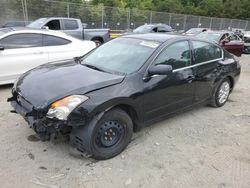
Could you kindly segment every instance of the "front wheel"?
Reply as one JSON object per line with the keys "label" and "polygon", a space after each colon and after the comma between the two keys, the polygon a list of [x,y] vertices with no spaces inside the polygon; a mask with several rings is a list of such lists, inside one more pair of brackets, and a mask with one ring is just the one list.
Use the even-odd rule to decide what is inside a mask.
{"label": "front wheel", "polygon": [[117,155],[123,151],[127,146],[130,142],[132,137],[133,131],[133,123],[129,115],[124,111],[119,108],[115,108],[108,111],[104,113],[102,117],[98,120],[91,123],[81,128],[80,128],[71,135],[71,140],[77,138],[77,143],[82,142],[79,144],[76,143],[76,147],[78,151],[87,151],[88,154],[94,158],[100,160],[108,159],[113,157]]}
{"label": "front wheel", "polygon": [[215,107],[220,107],[224,105],[227,101],[229,96],[231,87],[229,86],[231,86],[230,82],[231,81],[227,78],[223,80],[215,90],[212,97],[212,101],[211,105]]}
{"label": "front wheel", "polygon": [[246,54],[250,54],[250,46],[245,46],[243,50],[244,53]]}

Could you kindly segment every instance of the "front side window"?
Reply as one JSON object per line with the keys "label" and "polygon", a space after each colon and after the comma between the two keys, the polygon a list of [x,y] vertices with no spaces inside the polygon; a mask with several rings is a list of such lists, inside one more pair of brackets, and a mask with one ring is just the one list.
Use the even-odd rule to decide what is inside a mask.
{"label": "front side window", "polygon": [[150,41],[141,39],[123,38],[118,38],[104,44],[97,48],[88,55],[82,59],[82,64],[88,66],[94,66],[111,73],[118,74],[130,74],[138,71],[157,48],[160,44],[155,41]]}
{"label": "front side window", "polygon": [[240,40],[239,37],[234,34],[230,34],[229,39],[231,41],[236,41]]}
{"label": "front side window", "polygon": [[170,65],[175,69],[183,68],[191,65],[190,50],[189,44],[188,41],[180,41],[182,42],[177,42],[173,44],[168,47],[160,54],[156,60],[155,65],[162,64]]}
{"label": "front side window", "polygon": [[197,41],[192,41],[193,45],[194,53],[194,63],[196,64],[205,62],[218,59],[222,57],[222,50],[217,46],[213,44],[205,42]]}
{"label": "front side window", "polygon": [[56,46],[65,45],[71,43],[71,41],[64,39],[63,38],[49,35],[44,35],[43,40],[43,45],[46,46]]}
{"label": "front side window", "polygon": [[0,45],[2,46],[6,49],[25,48],[34,47],[42,47],[42,35],[38,34],[27,33],[25,34],[14,34],[10,36],[8,36],[0,40]]}
{"label": "front side window", "polygon": [[64,25],[64,29],[67,30],[73,30],[78,29],[78,25],[76,20],[65,20],[63,21]]}
{"label": "front side window", "polygon": [[45,26],[46,26],[51,30],[61,30],[60,24],[60,20],[52,20],[48,22]]}

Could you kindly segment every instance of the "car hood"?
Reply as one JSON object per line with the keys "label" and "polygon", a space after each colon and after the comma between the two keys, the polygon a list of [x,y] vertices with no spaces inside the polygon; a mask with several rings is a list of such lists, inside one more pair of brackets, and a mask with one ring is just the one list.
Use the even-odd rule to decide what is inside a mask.
{"label": "car hood", "polygon": [[46,107],[55,101],[69,95],[85,94],[89,92],[122,82],[124,78],[124,76],[107,73],[95,70],[82,65],[75,62],[74,60],[57,63],[51,63],[40,66],[27,72],[20,77],[17,82],[14,88],[17,92],[19,94],[35,107],[35,109],[41,109]]}

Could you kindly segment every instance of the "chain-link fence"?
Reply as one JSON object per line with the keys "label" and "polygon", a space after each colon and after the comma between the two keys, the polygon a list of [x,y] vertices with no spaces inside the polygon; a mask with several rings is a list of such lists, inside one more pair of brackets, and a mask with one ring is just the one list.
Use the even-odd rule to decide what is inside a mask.
{"label": "chain-link fence", "polygon": [[0,25],[13,21],[23,21],[28,23],[41,17],[69,17],[80,18],[83,23],[87,23],[89,28],[109,28],[115,30],[130,30],[146,23],[164,23],[169,25],[176,30],[187,30],[194,27],[201,27],[214,29],[218,30],[232,28],[240,28],[246,30],[250,30],[250,26],[249,21],[232,19],[208,17],[178,14],[152,11],[146,11],[135,9],[127,9],[112,7],[105,7],[101,5],[95,6],[89,6],[85,3],[79,4],[64,2],[44,0],[1,0],[0,5]]}

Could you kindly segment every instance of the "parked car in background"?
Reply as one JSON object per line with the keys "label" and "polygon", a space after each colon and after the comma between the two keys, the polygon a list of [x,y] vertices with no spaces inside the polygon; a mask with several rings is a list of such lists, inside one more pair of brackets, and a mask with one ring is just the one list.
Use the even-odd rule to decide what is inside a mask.
{"label": "parked car in background", "polygon": [[134,30],[133,29],[133,34],[137,34],[150,33],[163,33],[172,32],[172,30],[171,26],[164,24],[146,24],[144,25],[143,25],[139,27]]}
{"label": "parked car in background", "polygon": [[224,31],[206,31],[208,32],[203,32],[195,36],[198,38],[206,40],[213,42],[215,42],[228,51],[233,54],[239,57],[240,56],[242,55],[244,47],[244,42],[240,37],[236,35],[232,32]]}
{"label": "parked car in background", "polygon": [[32,29],[22,28],[6,28],[4,29],[0,29],[0,85],[12,83],[22,74],[27,71],[39,65],[54,61],[59,61],[63,59],[71,59],[75,57],[84,55],[96,47],[95,43],[91,41],[82,41],[67,35],[63,33],[51,31],[43,30]]}
{"label": "parked car in background", "polygon": [[2,24],[1,28],[14,27],[23,27],[27,25],[27,22],[23,21],[8,21],[10,22],[6,22],[3,26]]}
{"label": "parked car in background", "polygon": [[238,80],[241,68],[239,62],[228,52],[216,44],[193,38],[164,34],[139,34],[129,35],[117,38],[95,49],[86,56],[74,61],[65,61],[60,64],[49,64],[43,65],[26,73],[19,78],[12,90],[12,97],[8,99],[16,112],[23,116],[43,141],[56,137],[61,133],[70,135],[70,144],[83,156],[91,156],[96,159],[106,159],[116,156],[124,150],[131,140],[133,131],[137,131],[149,124],[163,119],[173,114],[187,109],[199,104],[210,104],[216,107],[220,107],[224,105]]}
{"label": "parked car in background", "polygon": [[110,40],[110,30],[108,29],[86,29],[87,24],[83,24],[80,19],[71,18],[55,17],[47,17],[45,18],[41,18],[29,24],[27,27],[34,28],[47,29],[45,28],[52,30],[57,30],[82,40],[89,40],[93,41],[98,45],[100,45]]}
{"label": "parked car in background", "polygon": [[190,29],[184,33],[182,34],[184,35],[193,36],[191,35],[196,35],[200,33],[204,32],[208,30],[207,28],[192,28]]}
{"label": "parked car in background", "polygon": [[250,54],[250,31],[246,31],[244,34],[243,41],[244,39],[244,48],[243,52],[247,54]]}

